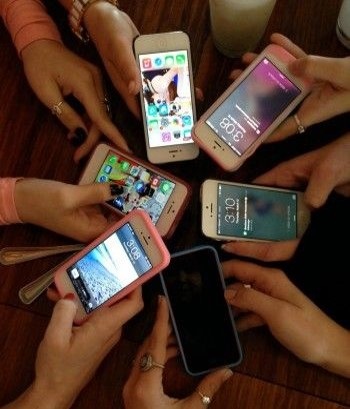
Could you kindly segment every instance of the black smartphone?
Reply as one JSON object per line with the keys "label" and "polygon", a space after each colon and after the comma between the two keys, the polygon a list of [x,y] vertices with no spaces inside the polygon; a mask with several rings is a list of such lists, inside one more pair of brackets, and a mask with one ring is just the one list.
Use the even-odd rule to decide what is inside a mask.
{"label": "black smartphone", "polygon": [[218,255],[216,249],[211,246],[203,245],[172,254],[170,263],[167,268],[163,270],[160,276],[163,287],[168,302],[171,317],[186,371],[191,375],[201,375],[222,367],[230,367],[238,365],[242,359],[242,352],[231,309],[224,297],[225,284]]}

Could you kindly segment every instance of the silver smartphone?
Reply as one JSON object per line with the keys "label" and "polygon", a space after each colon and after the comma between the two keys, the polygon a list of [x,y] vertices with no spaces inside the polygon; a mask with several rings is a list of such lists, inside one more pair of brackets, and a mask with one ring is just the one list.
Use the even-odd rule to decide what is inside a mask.
{"label": "silver smartphone", "polygon": [[285,240],[292,240],[302,236],[310,222],[310,210],[304,202],[303,197],[303,192],[293,190],[248,184],[244,184],[211,179],[204,181],[201,187],[202,227],[203,235],[218,240],[280,241]]}
{"label": "silver smartphone", "polygon": [[180,31],[141,35],[134,40],[134,50],[141,77],[142,87],[140,94],[140,99],[146,142],[147,157],[151,163],[163,163],[195,159],[198,155],[199,149],[192,139],[192,128],[196,120],[195,100],[189,36],[185,33]]}

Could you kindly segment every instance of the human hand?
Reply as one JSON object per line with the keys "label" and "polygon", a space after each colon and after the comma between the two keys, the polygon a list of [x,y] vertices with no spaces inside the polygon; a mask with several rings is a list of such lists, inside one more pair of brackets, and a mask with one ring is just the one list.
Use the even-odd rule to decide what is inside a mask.
{"label": "human hand", "polygon": [[[97,143],[102,133],[106,135],[114,144],[129,151],[128,146],[121,134],[108,117],[105,102],[105,95],[101,73],[98,68],[74,54],[60,43],[49,40],[38,40],[25,47],[21,54],[27,79],[34,92],[43,103],[51,110],[56,105],[63,101],[56,111],[56,116],[69,130],[68,137],[73,144],[78,147],[73,158],[76,162],[89,153]],[[83,119],[70,105],[63,97],[71,94],[82,103],[92,124],[89,129]]]}
{"label": "human hand", "polygon": [[100,183],[78,186],[49,180],[25,178],[16,182],[15,189],[15,203],[18,214],[20,218],[23,222],[32,223],[51,230],[55,232],[75,239],[79,241],[87,242],[95,238],[105,230],[108,225],[108,221],[102,212],[99,203],[102,203],[112,198],[111,189],[111,185]]}
{"label": "human hand", "polygon": [[243,312],[236,319],[237,327],[240,331],[265,324],[269,327],[270,331],[279,342],[301,359],[307,362],[319,365],[328,370],[346,376],[350,376],[350,333],[329,318],[289,280],[281,270],[264,267],[252,263],[236,260],[232,260],[222,263],[225,278],[234,277],[240,281],[228,287],[225,292],[225,297],[229,304]]}
{"label": "human hand", "polygon": [[203,409],[203,404],[202,399],[198,391],[211,398],[219,388],[233,373],[228,369],[219,370],[205,377],[200,383],[196,391],[186,398],[181,400],[170,397],[164,394],[162,383],[163,373],[163,369],[155,367],[145,372],[140,371],[139,363],[142,356],[147,353],[150,353],[156,362],[164,364],[173,354],[167,345],[169,330],[169,315],[167,303],[164,297],[159,297],[158,309],[155,323],[151,334],[140,347],[136,357],[135,364],[132,368],[130,376],[124,387],[123,394],[126,409],[196,409]]}
{"label": "human hand", "polygon": [[[286,37],[278,33],[274,33],[271,37],[271,42],[284,48],[298,59],[290,64],[288,68],[295,76],[305,76],[314,82],[310,93],[304,100],[298,108],[297,115],[302,125],[306,128],[312,125],[326,120],[350,110],[350,77],[348,73],[350,69],[350,57],[340,58],[332,58],[308,55],[305,52]],[[273,142],[287,138],[297,132],[297,124],[292,115],[283,121],[279,126],[265,141],[267,143]],[[256,54],[252,53],[246,53],[242,58],[244,63],[249,64],[255,59]],[[240,70],[234,70],[231,74],[231,78],[235,79],[240,74]]]}
{"label": "human hand", "polygon": [[[74,327],[73,322],[77,306],[68,298],[58,301],[54,309],[51,320],[46,331],[44,338],[39,347],[36,362],[36,377],[30,391],[30,399],[42,399],[46,402],[46,406],[58,409],[65,409],[70,407],[74,400],[93,375],[100,363],[120,339],[122,326],[143,308],[141,290],[137,289],[113,306],[99,309],[90,316],[88,320],[79,327]],[[37,407],[35,404],[27,407]]]}
{"label": "human hand", "polygon": [[139,93],[141,88],[141,82],[139,70],[136,63],[133,51],[133,39],[140,34],[136,27],[128,15],[113,5],[106,1],[92,3],[84,14],[84,24],[102,59],[111,80],[133,114],[140,119],[140,109],[135,95]]}

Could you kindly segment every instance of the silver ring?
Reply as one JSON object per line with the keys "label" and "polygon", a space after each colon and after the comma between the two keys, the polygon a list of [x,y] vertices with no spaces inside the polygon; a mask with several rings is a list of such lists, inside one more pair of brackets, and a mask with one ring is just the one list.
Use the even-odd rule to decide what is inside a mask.
{"label": "silver ring", "polygon": [[141,358],[139,364],[140,370],[144,372],[145,372],[153,368],[158,368],[163,369],[166,367],[162,364],[158,363],[155,361],[154,362],[153,356],[149,353],[145,353]]}
{"label": "silver ring", "polygon": [[306,128],[302,125],[298,116],[296,115],[298,114],[294,114],[293,117],[295,121],[297,126],[297,130],[299,134],[301,134],[305,132],[306,130]]}
{"label": "silver ring", "polygon": [[207,406],[211,403],[211,399],[210,397],[205,395],[202,393],[197,389],[198,390],[196,390],[200,397],[201,397],[201,402],[202,400],[203,405]]}
{"label": "silver ring", "polygon": [[58,117],[62,114],[62,110],[61,107],[64,101],[62,100],[60,101],[56,104],[53,105],[51,109],[52,114],[57,116]]}

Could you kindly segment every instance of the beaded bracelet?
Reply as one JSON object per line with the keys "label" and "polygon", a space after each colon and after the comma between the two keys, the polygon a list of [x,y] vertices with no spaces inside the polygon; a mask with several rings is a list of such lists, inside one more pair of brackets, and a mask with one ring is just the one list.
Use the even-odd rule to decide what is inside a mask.
{"label": "beaded bracelet", "polygon": [[73,0],[72,5],[69,12],[68,19],[70,27],[73,32],[78,38],[84,42],[89,42],[89,37],[88,33],[82,23],[84,15],[87,10],[90,6],[96,2],[101,1],[106,1],[111,4],[119,8],[118,0]]}

